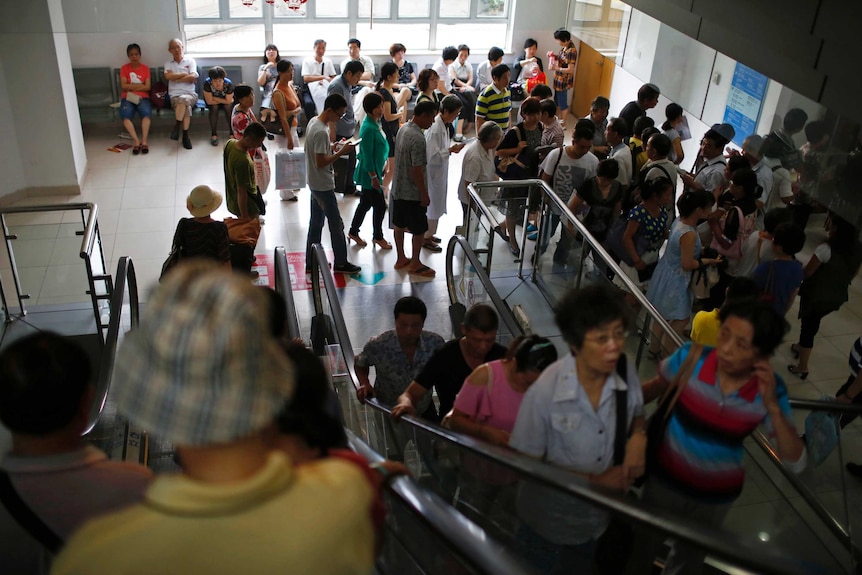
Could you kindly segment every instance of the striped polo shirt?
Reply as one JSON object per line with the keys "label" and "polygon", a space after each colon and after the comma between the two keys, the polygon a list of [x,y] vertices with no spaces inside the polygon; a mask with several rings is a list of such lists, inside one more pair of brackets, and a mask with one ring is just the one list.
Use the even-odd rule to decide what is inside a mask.
{"label": "striped polo shirt", "polygon": [[476,116],[495,122],[504,130],[509,127],[509,117],[511,108],[510,91],[506,88],[502,91],[498,90],[492,83],[482,91],[477,100],[476,107]]}
{"label": "striped polo shirt", "polygon": [[[757,379],[753,377],[737,391],[725,397],[717,382],[717,355],[714,348],[705,347],[699,360],[672,413],[663,439],[658,449],[658,462],[656,473],[660,478],[686,494],[713,503],[731,502],[741,493],[745,477],[743,440],[763,422],[771,429],[766,408],[759,393]],[[680,368],[692,344],[686,343],[661,365],[661,377],[670,382]],[[776,373],[776,391],[778,403],[783,413],[789,418],[790,408],[785,384]]]}

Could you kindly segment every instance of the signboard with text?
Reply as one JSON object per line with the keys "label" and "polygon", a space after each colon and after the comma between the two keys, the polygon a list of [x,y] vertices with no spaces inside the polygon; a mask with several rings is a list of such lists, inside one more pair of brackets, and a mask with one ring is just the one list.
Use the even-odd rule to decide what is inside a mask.
{"label": "signboard with text", "polygon": [[723,122],[733,126],[736,134],[733,141],[736,145],[741,145],[743,140],[748,136],[755,133],[769,79],[764,75],[740,63],[737,62],[727,102]]}

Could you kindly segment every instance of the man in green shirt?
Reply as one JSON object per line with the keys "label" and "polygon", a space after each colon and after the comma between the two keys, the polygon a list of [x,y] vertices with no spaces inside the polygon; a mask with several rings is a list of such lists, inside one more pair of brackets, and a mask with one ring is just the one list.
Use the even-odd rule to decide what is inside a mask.
{"label": "man in green shirt", "polygon": [[224,147],[223,158],[225,181],[225,191],[228,211],[240,218],[253,218],[260,215],[259,203],[255,199],[261,200],[256,186],[253,160],[249,152],[261,146],[266,136],[266,129],[260,123],[252,123],[247,126],[240,140],[230,139]]}

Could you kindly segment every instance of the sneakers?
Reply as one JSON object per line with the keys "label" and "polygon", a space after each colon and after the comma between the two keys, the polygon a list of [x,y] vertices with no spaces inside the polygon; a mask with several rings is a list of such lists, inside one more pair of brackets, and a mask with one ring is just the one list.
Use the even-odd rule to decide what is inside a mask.
{"label": "sneakers", "polygon": [[458,143],[462,143],[465,139],[463,135],[459,134],[457,135],[455,135],[453,139],[453,142]]}
{"label": "sneakers", "polygon": [[347,263],[336,265],[332,269],[337,273],[341,273],[352,274],[357,273],[361,271],[361,267],[353,264],[349,262],[345,262]]}
{"label": "sneakers", "polygon": [[527,234],[527,239],[531,241],[537,241],[538,231],[532,231]]}
{"label": "sneakers", "polygon": [[537,232],[538,230],[537,226],[531,223],[527,225],[527,232]]}

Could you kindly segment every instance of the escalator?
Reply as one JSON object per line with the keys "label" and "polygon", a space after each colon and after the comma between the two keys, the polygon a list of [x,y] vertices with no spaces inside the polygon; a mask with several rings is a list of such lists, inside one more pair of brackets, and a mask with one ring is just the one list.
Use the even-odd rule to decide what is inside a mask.
{"label": "escalator", "polygon": [[[687,542],[704,550],[710,557],[710,564],[724,573],[818,573],[847,572],[847,568],[824,550],[813,553],[793,547],[784,547],[725,528],[709,528],[694,522],[683,520],[661,509],[595,487],[579,477],[503,448],[495,447],[413,417],[406,417],[396,424],[390,419],[388,407],[373,399],[361,405],[356,398],[357,379],[353,369],[353,347],[323,250],[315,246],[315,261],[312,267],[316,316],[327,316],[331,330],[325,341],[328,350],[336,350],[337,358],[330,356],[333,379],[347,428],[378,454],[402,456],[418,484],[448,503],[477,527],[482,540],[495,541],[524,564],[522,554],[525,550],[518,531],[519,519],[513,503],[523,485],[539,486],[567,505],[577,502],[580,508],[610,514],[627,526],[649,529]],[[503,337],[518,335],[521,330],[486,273],[485,266],[464,238],[454,238],[449,245],[449,257],[463,256],[463,262],[447,261],[456,278],[459,270],[466,270],[474,280],[474,300],[479,287],[489,303],[495,303],[500,314]]]}

